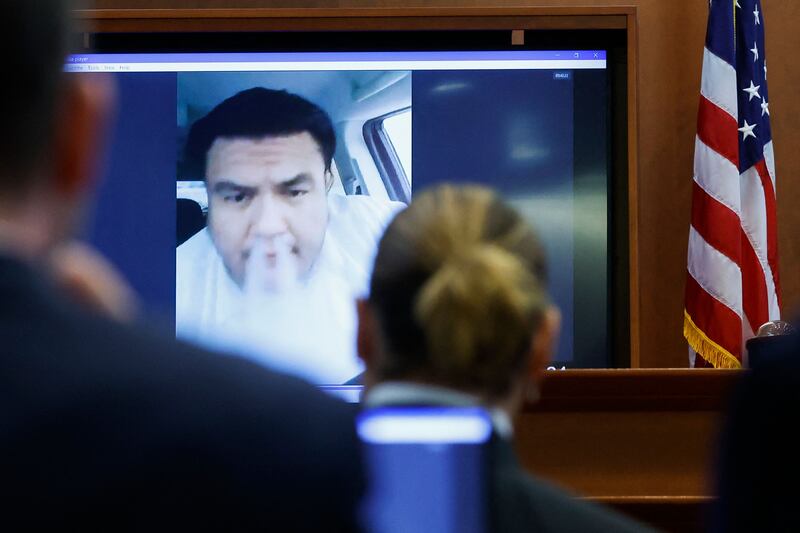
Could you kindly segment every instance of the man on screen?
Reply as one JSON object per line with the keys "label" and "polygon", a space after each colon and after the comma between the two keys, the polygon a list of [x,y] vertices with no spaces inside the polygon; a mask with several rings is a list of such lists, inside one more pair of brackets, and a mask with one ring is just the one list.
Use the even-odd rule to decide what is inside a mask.
{"label": "man on screen", "polygon": [[392,215],[404,204],[362,196],[348,196],[330,192],[334,182],[332,168],[336,139],[331,119],[320,107],[293,93],[254,87],[228,98],[191,126],[185,149],[187,171],[205,180],[208,197],[207,226],[177,249],[177,334],[233,346],[256,355],[267,347],[271,353],[286,354],[282,362],[271,358],[268,362],[321,383],[342,383],[359,371],[354,352],[354,298],[364,293],[377,241]]}

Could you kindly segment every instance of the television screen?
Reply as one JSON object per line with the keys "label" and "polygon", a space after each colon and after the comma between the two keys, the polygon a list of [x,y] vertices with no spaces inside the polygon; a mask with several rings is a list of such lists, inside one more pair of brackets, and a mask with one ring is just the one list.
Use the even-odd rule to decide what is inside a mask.
{"label": "television screen", "polygon": [[550,293],[564,317],[556,357],[556,366],[607,366],[609,349],[609,87],[606,50],[442,51],[153,53],[92,53],[71,55],[65,69],[72,73],[107,72],[117,80],[119,106],[106,173],[87,235],[130,279],[149,309],[182,339],[233,352],[337,390],[357,390],[362,367],[355,350],[355,299],[367,294],[373,256],[384,228],[417,192],[438,183],[479,183],[496,189],[537,227],[548,257]]}

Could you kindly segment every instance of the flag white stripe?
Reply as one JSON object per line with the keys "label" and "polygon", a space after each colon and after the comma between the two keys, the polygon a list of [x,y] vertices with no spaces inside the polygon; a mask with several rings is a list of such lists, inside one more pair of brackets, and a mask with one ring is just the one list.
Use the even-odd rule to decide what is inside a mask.
{"label": "flag white stripe", "polygon": [[746,228],[742,228],[748,240],[755,251],[758,262],[764,274],[764,278],[767,288],[767,311],[769,320],[778,320],[781,316],[780,306],[778,304],[778,295],[775,289],[775,281],[772,275],[772,270],[767,262],[762,258],[763,252],[757,246],[752,234],[748,232]]}
{"label": "flag white stripe", "polygon": [[760,176],[754,166],[741,174],[740,178],[741,202],[741,225],[749,237],[756,253],[762,263],[766,261],[767,239],[767,223],[766,218],[765,195]]}
{"label": "flag white stripe", "polygon": [[709,195],[739,215],[741,214],[740,199],[739,174],[738,169],[734,164],[709,147],[697,135],[695,145],[694,172],[694,179]]}
{"label": "flag white stripe", "polygon": [[746,358],[747,356],[746,341],[755,336],[755,332],[751,328],[748,320],[742,320],[742,336],[741,353],[742,361],[746,364],[748,364]]}
{"label": "flag white stripe", "polygon": [[701,85],[701,94],[707,99],[732,116],[738,122],[738,105],[736,72],[734,67],[705,48],[704,49]]}
{"label": "flag white stripe", "polygon": [[749,232],[747,228],[743,226],[743,230],[756,255],[760,266],[765,278],[768,306],[768,315],[770,320],[775,320],[780,318],[780,310],[774,283],[774,280],[771,268],[766,260],[763,256],[765,252],[759,247],[757,239],[754,234]]}
{"label": "flag white stripe", "polygon": [[740,268],[737,264],[706,242],[694,227],[690,226],[688,253],[688,267],[689,273],[705,291],[736,313],[739,317],[743,317],[742,294],[742,277]]}
{"label": "flag white stripe", "polygon": [[772,271],[768,261],[768,241],[765,193],[760,177],[754,166],[741,174],[740,181],[742,204],[742,215],[741,219],[742,227],[752,246],[765,276],[770,319],[779,316],[779,309]]}
{"label": "flag white stripe", "polygon": [[775,169],[774,156],[773,145],[772,141],[771,141],[764,145],[764,157],[765,161],[773,186],[773,190],[777,192],[776,189],[776,180]]}

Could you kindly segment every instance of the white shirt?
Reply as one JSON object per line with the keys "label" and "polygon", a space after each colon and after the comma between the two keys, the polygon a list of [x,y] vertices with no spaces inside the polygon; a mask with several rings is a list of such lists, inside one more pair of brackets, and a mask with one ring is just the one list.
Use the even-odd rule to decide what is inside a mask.
{"label": "white shirt", "polygon": [[[400,381],[386,381],[378,384],[371,388],[363,400],[364,406],[368,408],[408,404],[461,407],[481,406],[482,404],[478,397],[448,388],[426,384]],[[496,407],[487,408],[490,414],[494,430],[503,438],[511,439],[513,435],[513,426],[510,415],[503,409]]]}
{"label": "white shirt", "polygon": [[405,206],[399,202],[382,201],[368,196],[348,196],[332,193],[328,195],[329,221],[321,250],[306,283],[291,291],[257,298],[248,297],[230,277],[206,227],[179,247],[176,254],[176,330],[179,337],[200,342],[212,347],[236,352],[280,370],[299,375],[317,384],[342,384],[363,370],[356,355],[355,342],[356,320],[355,299],[366,295],[378,241],[392,217]]}

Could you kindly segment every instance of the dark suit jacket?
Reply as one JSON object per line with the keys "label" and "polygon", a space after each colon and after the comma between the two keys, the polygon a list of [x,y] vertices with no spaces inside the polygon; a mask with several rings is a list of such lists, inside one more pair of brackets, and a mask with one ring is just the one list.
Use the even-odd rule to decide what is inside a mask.
{"label": "dark suit jacket", "polygon": [[800,527],[795,507],[797,503],[797,487],[800,482],[800,464],[797,438],[790,435],[795,431],[800,409],[800,344],[795,336],[793,343],[788,340],[777,348],[766,353],[751,370],[742,372],[742,380],[734,394],[721,444],[718,466],[718,502],[714,510],[714,531],[726,532],[773,531],[797,531]]}
{"label": "dark suit jacket", "polygon": [[362,470],[350,407],[295,379],[275,374],[241,359],[209,353],[166,338],[128,328],[86,312],[62,298],[44,277],[20,262],[0,256],[0,487],[0,530],[10,526],[82,526],[86,529],[122,530],[194,529],[297,531],[347,531],[355,529],[355,508],[363,490]]}
{"label": "dark suit jacket", "polygon": [[627,533],[650,531],[649,529],[614,512],[581,500],[529,475],[518,462],[509,441],[494,436],[490,444],[490,450],[492,478],[490,488],[490,516],[492,533],[537,533],[572,532],[591,533],[612,532]]}

